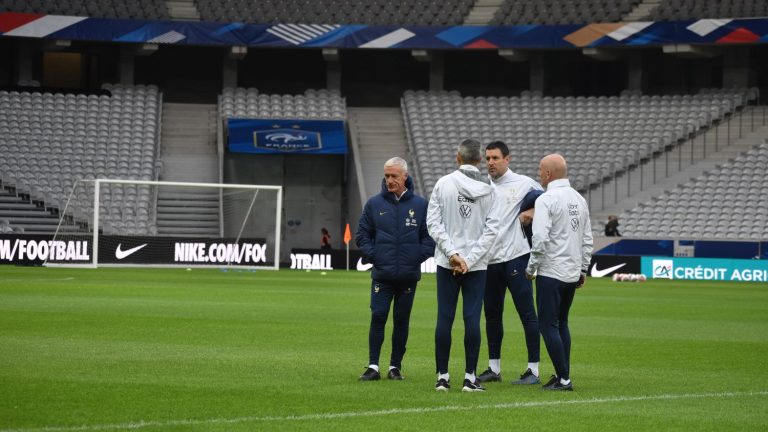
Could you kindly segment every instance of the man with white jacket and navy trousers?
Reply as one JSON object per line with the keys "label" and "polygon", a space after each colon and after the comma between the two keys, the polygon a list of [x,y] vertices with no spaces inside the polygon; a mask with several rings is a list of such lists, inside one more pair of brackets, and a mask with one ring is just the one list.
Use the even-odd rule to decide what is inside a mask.
{"label": "man with white jacket and navy trousers", "polygon": [[542,388],[547,390],[573,391],[573,386],[570,379],[570,359],[571,339],[568,324],[569,311],[573,301],[576,289],[584,284],[593,248],[593,241],[588,206],[584,199],[568,182],[566,160],[560,154],[551,154],[542,159],[539,166],[540,183],[547,190],[536,200],[531,254],[526,271],[528,279],[536,278],[536,296],[540,330],[556,373]]}
{"label": "man with white jacket and navy trousers", "polygon": [[504,334],[503,317],[506,290],[509,291],[524,330],[527,353],[527,368],[519,378],[511,383],[519,385],[533,385],[539,383],[540,337],[531,281],[526,278],[525,271],[529,258],[530,248],[519,217],[527,198],[542,193],[542,187],[531,178],[513,172],[509,167],[510,156],[508,147],[502,141],[495,141],[488,144],[485,151],[486,161],[491,184],[495,189],[500,221],[500,227],[497,239],[492,249],[488,267],[484,303],[489,361],[489,368],[477,377],[482,382],[501,381],[501,347]]}
{"label": "man with white jacket and navy trousers", "polygon": [[490,255],[489,251],[494,244],[499,225],[494,194],[486,176],[482,175],[478,168],[482,158],[480,142],[473,140],[465,140],[459,146],[456,158],[459,169],[439,179],[432,192],[427,213],[427,224],[429,233],[436,243],[435,258],[437,266],[437,290],[438,312],[435,336],[437,382],[435,388],[439,391],[446,391],[450,388],[449,363],[451,344],[451,329],[455,316],[459,292],[463,299],[463,315],[465,331],[464,345],[465,351],[465,376],[462,391],[474,392],[485,390],[475,376],[478,360],[481,340],[480,319],[486,280],[486,269]]}

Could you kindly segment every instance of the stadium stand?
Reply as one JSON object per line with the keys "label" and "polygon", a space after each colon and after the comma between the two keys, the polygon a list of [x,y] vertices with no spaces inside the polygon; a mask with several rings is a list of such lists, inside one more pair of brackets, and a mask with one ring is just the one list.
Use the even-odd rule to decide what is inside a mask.
{"label": "stadium stand", "polygon": [[219,99],[220,115],[224,118],[259,118],[304,119],[346,120],[345,100],[338,91],[308,89],[303,95],[274,95],[260,94],[256,88],[225,88]]}
{"label": "stadium stand", "polygon": [[198,8],[202,21],[229,22],[276,23],[305,24],[357,24],[380,25],[460,25],[476,1],[473,0],[444,0],[440,1],[430,0],[269,0],[258,2],[243,0],[197,0]]}
{"label": "stadium stand", "polygon": [[[59,94],[31,92],[0,91],[0,152],[3,156],[0,169],[5,194],[11,193],[22,200],[6,198],[14,203],[4,210],[23,211],[17,204],[33,204],[56,213],[64,210],[77,179],[111,178],[141,180],[155,180],[158,168],[157,151],[160,96],[155,86],[104,85],[111,95]],[[112,185],[102,190],[101,199],[102,229],[107,233],[146,234],[155,232],[153,196],[148,186]],[[92,189],[77,187],[70,203],[77,223],[85,224],[93,218]],[[0,219],[6,219],[12,227],[20,226],[27,232],[49,232],[56,229],[56,223],[30,225],[30,218],[17,213],[8,218],[0,210]]]}
{"label": "stadium stand", "polygon": [[65,15],[78,16],[86,16],[100,18],[143,19],[152,20],[170,19],[165,0],[57,0],[53,1],[47,0],[0,0],[0,11]]}
{"label": "stadium stand", "polygon": [[764,17],[768,16],[768,2],[761,0],[731,0],[727,1],[709,0],[664,0],[658,7],[651,11],[649,19],[655,21],[670,21],[709,18],[734,18],[757,17]]}
{"label": "stadium stand", "polygon": [[727,163],[625,213],[620,216],[625,236],[656,238],[700,238],[753,240],[768,238],[768,185],[765,181],[765,168],[768,164],[768,143],[764,143]]}
{"label": "stadium stand", "polygon": [[610,97],[545,97],[526,91],[519,97],[463,97],[457,92],[406,92],[402,102],[409,141],[417,166],[417,178],[424,194],[429,194],[438,178],[455,168],[454,155],[457,137],[476,138],[484,142],[499,139],[511,144],[512,166],[519,173],[536,178],[539,158],[554,151],[563,154],[569,162],[570,177],[576,188],[583,191],[643,160],[672,147],[744,105],[753,94],[741,89],[704,91],[694,95],[645,96],[630,92]]}
{"label": "stadium stand", "polygon": [[622,16],[634,9],[642,0],[548,0],[538,1],[516,0],[506,0],[500,7],[495,14],[491,24],[500,25],[513,25],[536,24],[554,25],[561,24],[577,24],[621,21]]}

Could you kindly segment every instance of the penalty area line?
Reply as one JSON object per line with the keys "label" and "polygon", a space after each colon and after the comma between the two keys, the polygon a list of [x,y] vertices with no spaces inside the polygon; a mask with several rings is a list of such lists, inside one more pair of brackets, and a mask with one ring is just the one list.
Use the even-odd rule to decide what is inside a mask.
{"label": "penalty area line", "polygon": [[516,402],[484,405],[453,405],[413,408],[397,408],[382,410],[342,412],[334,413],[322,413],[286,416],[249,416],[228,418],[188,419],[157,421],[143,421],[120,423],[73,426],[51,426],[32,428],[0,429],[0,432],[75,432],[82,431],[86,432],[108,430],[136,430],[146,428],[211,425],[220,425],[246,423],[303,421],[386,416],[390,415],[417,414],[439,412],[453,412],[498,409],[516,409],[555,406],[583,405],[629,402],[714,398],[729,398],[763,396],[768,396],[768,391],[756,391],[752,392],[728,392],[706,393],[671,394],[615,397],[568,400]]}

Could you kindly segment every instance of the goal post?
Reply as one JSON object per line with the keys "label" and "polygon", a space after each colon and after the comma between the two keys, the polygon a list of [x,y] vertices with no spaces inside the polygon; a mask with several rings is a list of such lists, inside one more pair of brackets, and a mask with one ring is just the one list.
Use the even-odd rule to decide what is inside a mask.
{"label": "goal post", "polygon": [[51,244],[51,250],[75,248],[80,254],[50,253],[44,262],[46,266],[89,267],[220,267],[251,269],[278,269],[280,261],[282,203],[282,186],[154,181],[119,179],[76,180],[67,201],[58,203],[59,223]]}

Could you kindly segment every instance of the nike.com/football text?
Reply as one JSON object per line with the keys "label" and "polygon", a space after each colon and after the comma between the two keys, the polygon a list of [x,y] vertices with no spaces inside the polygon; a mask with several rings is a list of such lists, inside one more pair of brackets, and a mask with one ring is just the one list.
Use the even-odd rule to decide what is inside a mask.
{"label": "nike.com/football text", "polygon": [[267,244],[262,244],[244,243],[240,244],[224,243],[213,243],[208,245],[206,249],[206,243],[175,243],[175,247],[174,262],[203,263],[253,263],[266,262],[266,254]]}
{"label": "nike.com/football text", "polygon": [[23,260],[39,260],[76,261],[87,261],[91,259],[88,249],[88,241],[62,241],[44,240],[40,241],[16,239],[13,243],[9,240],[0,240],[0,260],[14,261],[14,259]]}

